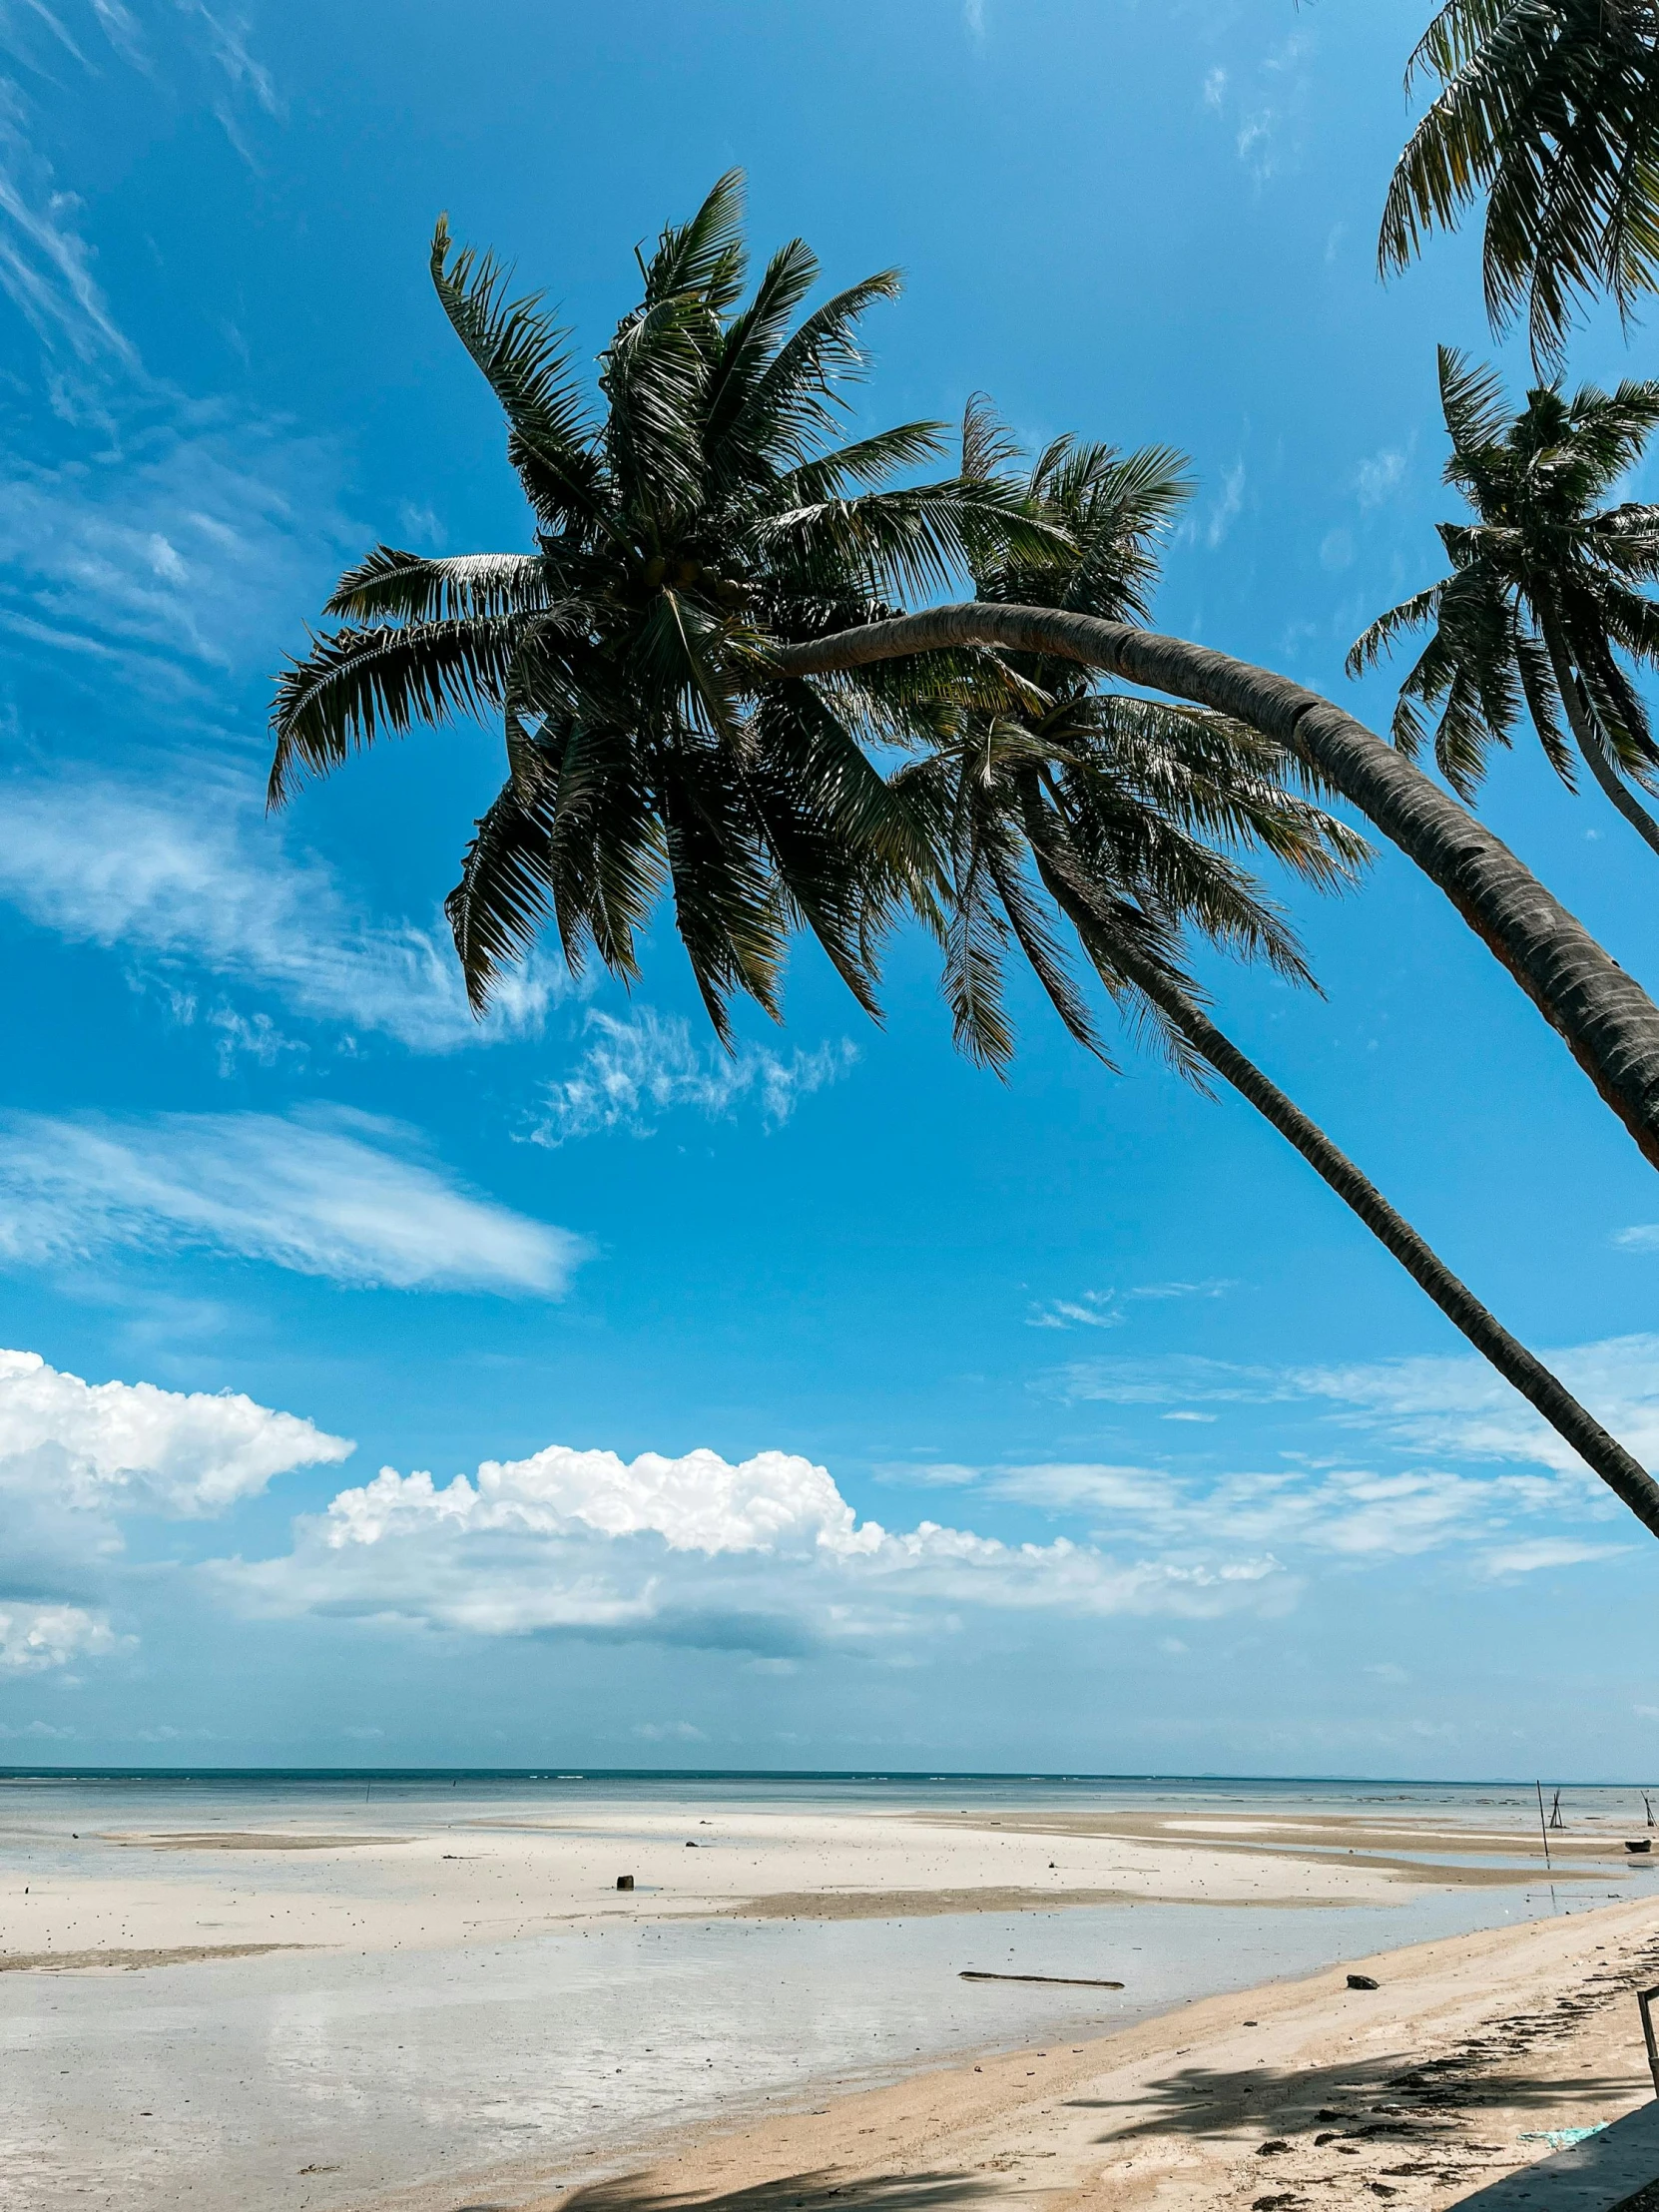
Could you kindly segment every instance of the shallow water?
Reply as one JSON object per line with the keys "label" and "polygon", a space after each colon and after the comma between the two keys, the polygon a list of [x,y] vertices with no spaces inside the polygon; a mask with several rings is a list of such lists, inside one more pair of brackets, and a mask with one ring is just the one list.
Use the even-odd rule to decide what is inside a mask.
{"label": "shallow water", "polygon": [[[91,1977],[0,1975],[0,2203],[40,2212],[104,2201],[142,2212],[193,2202],[263,2212],[281,2206],[344,2207],[396,2186],[509,2162],[561,2163],[710,2117],[805,2101],[969,2053],[1097,2033],[1198,1995],[1305,1972],[1407,1942],[1605,1902],[1600,1883],[1554,1894],[1543,1878],[1534,1889],[1406,1891],[1397,1906],[1301,1910],[1145,1905],[905,1921],[641,1924],[430,1951],[270,1955]],[[90,1872],[110,1848],[71,1830],[314,1825],[402,1833],[445,1819],[545,1818],[601,1801],[706,1814],[757,1806],[1034,1805],[1115,1806],[1429,1812],[1481,1825],[1524,1825],[1519,1791],[1361,1785],[902,1783],[489,1779],[364,1782],[262,1778],[0,1784],[0,1863]],[[960,1982],[961,1967],[1122,1978],[1124,1992]],[[1573,1793],[1574,1822],[1596,1810],[1601,1835],[1630,1817],[1628,1791],[1605,1803]],[[262,1887],[286,1871],[261,1855]]]}

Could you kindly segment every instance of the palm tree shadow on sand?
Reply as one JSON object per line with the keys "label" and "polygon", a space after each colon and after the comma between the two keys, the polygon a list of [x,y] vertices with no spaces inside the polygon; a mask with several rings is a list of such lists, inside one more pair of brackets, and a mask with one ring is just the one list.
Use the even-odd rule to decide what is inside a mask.
{"label": "palm tree shadow on sand", "polygon": [[1131,2100],[1083,2097],[1066,2100],[1063,2110],[1134,2111],[1142,2116],[1095,2138],[1097,2142],[1125,2142],[1171,2135],[1198,2137],[1229,2133],[1256,2111],[1272,2110],[1274,2131],[1290,2139],[1331,2125],[1349,2137],[1429,2134],[1461,2114],[1477,2116],[1482,2106],[1560,2112],[1585,2097],[1615,2092],[1638,2081],[1638,2074],[1518,2077],[1510,2072],[1485,2080],[1471,2067],[1432,2061],[1401,2076],[1398,2057],[1376,2062],[1303,2069],[1186,2067],[1140,2086]]}
{"label": "palm tree shadow on sand", "polygon": [[947,2212],[995,2194],[995,2184],[960,2172],[944,2171],[907,2174],[879,2174],[854,2177],[827,2169],[793,2174],[732,2191],[667,2193],[644,2185],[639,2177],[622,2177],[576,2190],[565,2200],[561,2212],[676,2212],[695,2205],[699,2212]]}

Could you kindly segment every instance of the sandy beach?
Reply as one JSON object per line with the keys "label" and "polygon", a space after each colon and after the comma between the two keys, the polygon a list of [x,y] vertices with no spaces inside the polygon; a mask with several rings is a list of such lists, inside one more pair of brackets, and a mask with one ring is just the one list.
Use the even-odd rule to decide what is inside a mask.
{"label": "sandy beach", "polygon": [[[7,1884],[0,1898],[0,1971],[23,1964],[136,1965],[171,1958],[247,1955],[250,1946],[387,1949],[509,1939],[544,1929],[707,1917],[872,1919],[1138,1903],[1304,1908],[1395,1903],[1402,1889],[1525,1888],[1543,1872],[1538,1835],[1516,1820],[1320,1813],[1291,1820],[1260,1814],[943,1810],[865,1814],[818,1810],[665,1810],[600,1800],[563,1819],[527,1809],[500,1815],[459,1808],[450,1822],[422,1814],[400,1834],[371,1803],[315,1821],[248,1829],[226,1820],[197,1827],[101,1826],[65,1833],[10,1808],[13,1849],[33,1849],[42,1863],[32,1880]],[[1553,1877],[1569,1890],[1629,1879],[1618,1824],[1589,1815],[1558,1852]]]}
{"label": "sandy beach", "polygon": [[[434,1789],[294,1792],[7,1791],[0,1803],[0,2047],[12,2091],[0,2202],[43,2212],[92,2199],[135,2209],[234,2199],[249,2212],[565,2205],[581,2190],[657,2204],[781,2191],[780,2204],[1037,2193],[1293,2207],[1394,2190],[1406,2212],[1451,2202],[1469,2173],[1529,2157],[1528,2127],[1584,2126],[1638,2101],[1647,2082],[1633,2005],[1594,1974],[1659,1973],[1659,1878],[1624,1848],[1631,1815],[1621,1799],[1584,1797],[1545,1868],[1535,1814],[1517,1793],[1169,1791],[1161,1798],[940,1784],[884,1793]],[[1405,2120],[1377,2114],[1395,2075],[1453,2061],[1458,2116],[1433,2108],[1433,2156],[1389,2180]],[[1528,2081],[1510,2083],[1498,2061],[1519,2030],[1489,2025],[1541,2012],[1551,2034],[1522,2036]],[[1379,1992],[1349,1992],[1345,1976],[1376,1956]]]}
{"label": "sandy beach", "polygon": [[[1352,1964],[1381,1983],[1375,1991],[1349,1988],[1347,1970],[1196,2003],[1102,2041],[1012,2053],[733,2132],[711,2132],[672,2155],[624,2175],[518,2200],[530,2212],[660,2212],[669,2206],[901,2207],[997,2200],[1204,2212],[1237,2206],[1284,2212],[1306,2204],[1341,2212],[1397,2200],[1398,2212],[1445,2206],[1653,2099],[1633,1991],[1659,1979],[1659,1901],[1389,1951]],[[398,2200],[412,2212],[442,2201],[424,2194]]]}

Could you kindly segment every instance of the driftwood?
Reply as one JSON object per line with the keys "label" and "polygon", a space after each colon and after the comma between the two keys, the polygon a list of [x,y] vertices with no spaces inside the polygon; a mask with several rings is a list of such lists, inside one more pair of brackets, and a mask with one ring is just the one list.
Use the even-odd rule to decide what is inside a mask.
{"label": "driftwood", "polygon": [[1039,1974],[1016,1974],[971,1970],[961,1970],[958,1977],[965,1980],[1034,1983],[1114,1989],[1121,1989],[1126,1985],[1121,1981],[1115,1980],[1052,1976]]}

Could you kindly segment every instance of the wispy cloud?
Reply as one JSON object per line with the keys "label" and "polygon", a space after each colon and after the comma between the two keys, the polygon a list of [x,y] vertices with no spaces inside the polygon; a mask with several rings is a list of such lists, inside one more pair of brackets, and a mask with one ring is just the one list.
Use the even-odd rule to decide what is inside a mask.
{"label": "wispy cloud", "polygon": [[1205,542],[1212,551],[1220,547],[1243,509],[1246,468],[1241,458],[1224,472],[1220,496],[1213,504],[1203,525]]}
{"label": "wispy cloud", "polygon": [[964,31],[971,47],[981,52],[986,44],[988,0],[962,0],[962,19]]}
{"label": "wispy cloud", "polygon": [[337,549],[356,535],[334,507],[337,459],[329,447],[218,409],[178,405],[169,420],[115,428],[101,421],[72,457],[52,467],[14,459],[0,471],[0,618],[16,637],[120,663],[155,696],[199,694],[224,672],[267,663],[272,638],[292,605],[313,602],[337,565]]}
{"label": "wispy cloud", "polygon": [[740,1103],[756,1103],[764,1122],[775,1127],[788,1119],[801,1099],[843,1077],[858,1059],[855,1045],[844,1039],[783,1057],[763,1048],[746,1047],[730,1057],[714,1044],[698,1047],[685,1021],[643,1007],[627,1021],[594,1009],[585,1018],[585,1032],[591,1041],[569,1074],[545,1088],[545,1115],[530,1132],[532,1141],[551,1146],[613,1130],[648,1136],[667,1113],[689,1110],[713,1119],[728,1117]]}
{"label": "wispy cloud", "polygon": [[1622,1544],[1550,1537],[1503,1541],[1516,1523],[1584,1516],[1584,1496],[1573,1484],[1522,1475],[1477,1477],[1432,1468],[1386,1473],[1348,1467],[1232,1473],[1210,1480],[1143,1466],[1065,1462],[1011,1468],[998,1472],[989,1486],[1005,1498],[1088,1519],[1100,1540],[1120,1547],[1136,1541],[1165,1551],[1269,1549],[1278,1557],[1312,1552],[1354,1564],[1410,1557],[1453,1547],[1472,1554],[1482,1573],[1511,1573],[1612,1555]]}
{"label": "wispy cloud", "polygon": [[270,990],[302,1017],[388,1036],[416,1050],[441,1051],[539,1029],[548,1006],[566,989],[562,971],[538,959],[508,974],[492,1015],[481,1024],[469,1009],[446,926],[377,921],[357,910],[321,861],[291,852],[283,832],[266,818],[253,782],[226,769],[201,768],[143,787],[60,766],[57,775],[0,782],[0,894],[37,924],[75,942],[99,944],[180,986],[176,1011],[217,1024],[228,1047],[274,1057],[284,1041],[243,1008],[199,1008],[203,979]]}
{"label": "wispy cloud", "polygon": [[1299,31],[1263,53],[1253,69],[1243,73],[1215,66],[1203,78],[1203,105],[1232,128],[1235,154],[1259,184],[1299,165],[1301,150],[1301,124],[1312,89],[1311,60],[1315,43],[1309,31]]}
{"label": "wispy cloud", "polygon": [[1362,508],[1373,508],[1383,503],[1398,489],[1404,478],[1407,461],[1407,452],[1399,448],[1385,447],[1361,463],[1357,472],[1356,486]]}
{"label": "wispy cloud", "polygon": [[[1349,1430],[1363,1430],[1396,1449],[1448,1458],[1531,1464],[1580,1477],[1593,1495],[1600,1490],[1568,1447],[1485,1363],[1471,1356],[1441,1356],[1326,1367],[1253,1367],[1176,1354],[1159,1358],[1078,1361],[1056,1372],[1053,1384],[1069,1399],[1133,1405],[1301,1403],[1326,1409],[1326,1418]],[[1631,1336],[1543,1353],[1547,1365],[1645,1464],[1659,1459],[1659,1336]]]}
{"label": "wispy cloud", "polygon": [[1058,1299],[1033,1307],[1027,1326],[1059,1330],[1082,1328],[1102,1329],[1118,1327],[1128,1319],[1128,1309],[1140,1301],[1157,1303],[1193,1299],[1220,1299],[1238,1287],[1233,1279],[1208,1279],[1196,1282],[1175,1281],[1134,1287],[1125,1291],[1085,1291],[1073,1299]]}
{"label": "wispy cloud", "polygon": [[558,1296],[587,1252],[582,1239],[468,1193],[418,1156],[409,1131],[365,1116],[339,1112],[309,1121],[258,1114],[172,1114],[140,1119],[11,1115],[0,1165],[0,1257],[13,1266],[85,1260],[120,1250],[204,1250],[360,1286],[484,1290],[510,1295]]}
{"label": "wispy cloud", "polygon": [[130,370],[138,369],[137,351],[115,322],[107,300],[93,274],[94,251],[75,223],[80,203],[60,187],[50,164],[34,145],[36,125],[30,105],[15,82],[0,78],[0,284],[49,353],[65,352],[81,362],[113,361]]}

